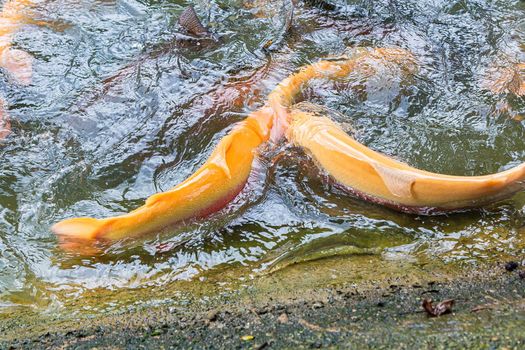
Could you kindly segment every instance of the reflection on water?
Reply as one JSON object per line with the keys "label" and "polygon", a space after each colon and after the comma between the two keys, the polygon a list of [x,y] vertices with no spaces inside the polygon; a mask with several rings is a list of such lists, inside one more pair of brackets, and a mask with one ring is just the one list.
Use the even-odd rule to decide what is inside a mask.
{"label": "reflection on water", "polygon": [[[445,217],[420,217],[401,214],[349,197],[331,185],[300,150],[285,148],[263,152],[252,181],[233,203],[216,215],[137,242],[122,242],[107,247],[104,255],[91,258],[72,256],[60,251],[48,226],[72,215],[101,217],[123,213],[140,205],[147,196],[177,184],[202,164],[219,138],[248,113],[263,104],[269,91],[296,68],[325,56],[338,56],[354,46],[398,46],[412,51],[421,65],[419,73],[408,82],[399,79],[399,75],[382,72],[366,80],[335,84],[316,81],[302,95],[339,111],[337,121],[350,125],[358,139],[370,147],[429,171],[457,174],[484,174],[504,169],[525,160],[525,128],[515,115],[525,114],[524,99],[506,94],[495,95],[482,87],[490,67],[525,61],[525,3],[517,1],[334,1],[318,7],[314,2],[295,1],[293,25],[286,34],[286,19],[275,15],[283,5],[277,1],[197,1],[193,3],[204,24],[220,38],[219,44],[191,46],[178,44],[177,17],[189,3],[178,1],[166,2],[45,0],[35,3],[35,15],[48,25],[25,25],[16,35],[15,46],[35,56],[33,84],[24,88],[10,83],[8,76],[1,75],[2,96],[8,102],[13,133],[0,147],[0,305],[25,304],[46,306],[93,288],[135,288],[157,286],[221,269],[243,266],[255,272],[280,268],[293,263],[335,255],[375,254],[386,260],[429,261],[433,259],[470,262],[520,253],[525,250],[523,194],[484,210]],[[267,51],[269,37],[276,46]]]}

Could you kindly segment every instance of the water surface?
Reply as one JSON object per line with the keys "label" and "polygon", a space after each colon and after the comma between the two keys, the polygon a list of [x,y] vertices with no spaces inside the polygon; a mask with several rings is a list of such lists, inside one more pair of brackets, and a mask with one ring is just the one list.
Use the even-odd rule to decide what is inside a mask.
{"label": "water surface", "polygon": [[[295,1],[293,25],[286,34],[281,1],[102,1],[42,0],[35,4],[35,13],[51,25],[43,26],[26,25],[16,36],[16,46],[35,56],[33,84],[28,87],[14,86],[5,75],[0,75],[1,93],[8,103],[14,132],[0,147],[0,309],[23,304],[42,309],[99,288],[112,290],[163,287],[174,281],[193,279],[195,284],[205,274],[240,268],[251,276],[291,263],[332,255],[377,255],[378,261],[399,260],[422,264],[430,261],[472,263],[520,254],[525,251],[524,193],[480,211],[437,217],[424,217],[401,214],[351,197],[330,185],[303,152],[285,146],[261,154],[256,173],[242,194],[218,214],[135,242],[121,242],[105,247],[105,254],[90,258],[63,253],[49,227],[55,222],[73,216],[103,217],[127,212],[142,204],[149,195],[171,188],[196,170],[207,158],[217,141],[231,129],[232,125],[263,104],[275,84],[300,67],[328,56],[340,56],[354,47],[401,47],[414,53],[421,67],[417,75],[407,80],[385,71],[365,81],[337,85],[316,80],[302,95],[340,112],[338,121],[351,128],[359,140],[374,149],[426,170],[463,175],[485,174],[509,168],[525,159],[525,127],[518,116],[525,115],[525,101],[512,95],[494,95],[482,87],[489,68],[525,61],[525,3],[518,1],[334,1],[332,10],[322,9],[318,2]],[[206,26],[221,38],[220,44],[178,45],[177,16],[192,3]],[[272,39],[272,50],[263,50]]]}

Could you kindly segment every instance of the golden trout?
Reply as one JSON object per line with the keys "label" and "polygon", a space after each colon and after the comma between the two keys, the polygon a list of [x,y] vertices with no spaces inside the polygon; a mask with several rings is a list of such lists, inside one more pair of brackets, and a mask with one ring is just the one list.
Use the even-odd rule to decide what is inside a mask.
{"label": "golden trout", "polygon": [[430,215],[476,207],[503,199],[524,188],[525,174],[525,163],[506,171],[484,176],[455,176],[433,173],[417,169],[372,150],[352,138],[335,123],[327,117],[300,110],[292,110],[287,137],[292,144],[302,147],[335,181],[361,198],[405,212]]}
{"label": "golden trout", "polygon": [[244,121],[237,124],[218,144],[209,158],[196,172],[183,182],[168,191],[156,194],[147,199],[145,205],[127,214],[103,219],[87,218],[73,218],[62,221],[52,226],[52,231],[61,238],[65,248],[70,241],[88,240],[116,240],[128,237],[135,237],[160,230],[169,226],[188,219],[203,217],[222,208],[242,190],[249,176],[258,147],[268,139],[272,123],[272,112],[270,108],[266,107],[250,114]]}
{"label": "golden trout", "polygon": [[285,134],[290,142],[305,149],[336,181],[362,198],[402,211],[423,214],[434,214],[480,206],[505,198],[522,189],[525,178],[525,163],[509,170],[495,174],[483,176],[455,176],[433,173],[417,169],[376,152],[359,143],[348,135],[335,123],[328,118],[292,108],[295,97],[311,79],[340,79],[357,72],[366,76],[373,74],[378,64],[393,64],[406,74],[414,74],[417,69],[416,61],[410,53],[402,49],[393,48],[359,49],[352,57],[333,61],[325,60],[309,65],[282,81],[269,97],[269,104],[274,109],[276,116],[271,136],[277,139]]}

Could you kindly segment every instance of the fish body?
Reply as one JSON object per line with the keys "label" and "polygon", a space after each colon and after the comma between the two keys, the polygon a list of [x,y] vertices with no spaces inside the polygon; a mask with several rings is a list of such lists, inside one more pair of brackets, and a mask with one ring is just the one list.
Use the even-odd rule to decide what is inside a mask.
{"label": "fish body", "polygon": [[156,194],[148,198],[143,206],[127,214],[103,219],[87,218],[75,218],[62,221],[52,226],[52,231],[60,237],[66,246],[70,241],[86,240],[116,240],[129,237],[136,237],[149,233],[159,231],[164,228],[182,221],[205,216],[223,207],[237,195],[243,188],[250,174],[258,146],[268,139],[272,123],[272,110],[266,107],[254,112],[246,119],[235,126],[218,144],[209,158],[196,172],[183,182],[168,191]]}
{"label": "fish body", "polygon": [[525,174],[525,163],[504,172],[482,176],[454,176],[434,173],[417,169],[372,150],[352,138],[333,121],[326,117],[299,110],[292,110],[290,126],[287,132],[287,138],[291,143],[304,149],[335,181],[362,198],[405,212],[424,214],[435,214],[480,206],[507,197],[524,188]]}

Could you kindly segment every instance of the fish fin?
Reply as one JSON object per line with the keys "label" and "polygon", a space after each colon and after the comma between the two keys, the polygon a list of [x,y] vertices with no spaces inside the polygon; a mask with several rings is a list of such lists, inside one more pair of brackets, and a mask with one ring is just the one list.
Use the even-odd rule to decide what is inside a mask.
{"label": "fish fin", "polygon": [[415,180],[415,176],[408,172],[403,170],[393,169],[376,162],[375,161],[372,165],[379,175],[383,181],[388,190],[395,196],[402,198],[414,198],[413,187]]}
{"label": "fish fin", "polygon": [[93,218],[82,217],[84,218],[75,218],[67,219],[55,224],[51,228],[52,232],[58,236],[62,238],[67,238],[87,240],[92,240],[96,239],[99,235],[102,229],[107,222],[106,220],[102,220]]}
{"label": "fish fin", "polygon": [[274,117],[272,127],[270,131],[270,140],[274,143],[278,143],[282,139],[284,135],[286,135],[289,128],[288,114],[285,109],[279,109],[277,113],[274,114]]}
{"label": "fish fin", "polygon": [[221,170],[222,170],[225,175],[230,180],[232,177],[230,169],[227,163],[227,152],[232,144],[232,135],[228,135],[222,139],[213,152],[208,161],[208,164],[215,166]]}
{"label": "fish fin", "polygon": [[156,203],[164,198],[167,192],[161,192],[152,195],[146,199],[145,204],[145,206],[150,206]]}
{"label": "fish fin", "polygon": [[[169,197],[173,195],[174,191],[180,186],[185,183],[184,182],[166,191],[157,193],[152,195],[147,198],[145,202],[145,206],[151,206],[159,202],[164,201],[170,201]],[[140,207],[130,212],[130,214],[142,209],[142,207]]]}
{"label": "fish fin", "polygon": [[269,107],[264,107],[254,112],[252,112],[251,116],[247,118],[244,122],[248,124],[248,127],[256,133],[263,141],[269,139],[270,132],[273,126],[273,110]]}
{"label": "fish fin", "polygon": [[208,31],[202,24],[197,15],[193,6],[188,6],[181,14],[179,18],[178,22],[181,28],[183,28],[186,32],[194,35],[199,36],[209,35]]}

